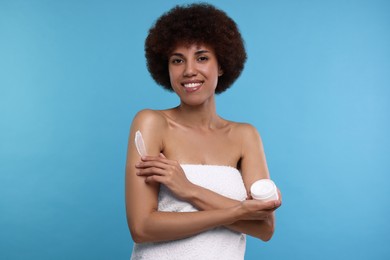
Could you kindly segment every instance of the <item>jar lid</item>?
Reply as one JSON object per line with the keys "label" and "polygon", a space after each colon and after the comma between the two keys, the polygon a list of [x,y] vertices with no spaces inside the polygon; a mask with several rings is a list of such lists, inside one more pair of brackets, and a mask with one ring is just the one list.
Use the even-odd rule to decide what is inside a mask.
{"label": "jar lid", "polygon": [[275,183],[272,180],[268,179],[261,179],[252,184],[251,189],[250,189],[252,197],[256,199],[266,199],[272,196],[277,192]]}

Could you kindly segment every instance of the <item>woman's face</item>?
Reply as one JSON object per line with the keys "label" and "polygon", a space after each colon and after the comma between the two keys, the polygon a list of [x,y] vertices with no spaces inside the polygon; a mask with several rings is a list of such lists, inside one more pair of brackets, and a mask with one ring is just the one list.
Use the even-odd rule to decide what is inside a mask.
{"label": "woman's face", "polygon": [[218,77],[222,74],[214,50],[208,46],[203,44],[193,44],[189,45],[178,45],[172,52],[169,58],[169,74],[172,87],[181,99],[181,101],[190,105],[198,105],[214,96],[215,91],[218,81]]}

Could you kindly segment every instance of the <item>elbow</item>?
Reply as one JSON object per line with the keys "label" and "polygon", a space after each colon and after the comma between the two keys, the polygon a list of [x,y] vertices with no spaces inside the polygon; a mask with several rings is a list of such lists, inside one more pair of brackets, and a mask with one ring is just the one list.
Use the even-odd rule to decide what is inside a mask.
{"label": "elbow", "polygon": [[150,238],[150,236],[148,236],[145,230],[142,226],[143,225],[133,225],[131,226],[130,227],[130,231],[132,238],[135,243],[143,243],[152,242]]}
{"label": "elbow", "polygon": [[268,233],[270,234],[265,234],[260,237],[260,238],[263,242],[267,242],[270,241],[273,235],[273,233]]}
{"label": "elbow", "polygon": [[127,221],[129,230],[132,238],[134,242],[139,244],[140,243],[157,242],[158,238],[157,233],[158,235],[158,230],[156,230],[155,226],[153,219],[153,214],[138,216],[140,215],[131,216],[133,215],[129,214],[127,216]]}
{"label": "elbow", "polygon": [[155,235],[153,235],[150,229],[146,227],[151,226],[147,224],[147,221],[143,220],[145,221],[141,221],[134,223],[129,224],[129,227],[132,238],[135,243],[139,243],[156,242],[156,238]]}
{"label": "elbow", "polygon": [[137,228],[130,228],[130,230],[131,236],[134,242],[137,243],[143,243],[145,242],[142,234]]}
{"label": "elbow", "polygon": [[258,238],[265,242],[266,242],[270,241],[273,236],[275,229],[275,227],[273,223],[272,224],[270,223],[263,231],[259,236]]}

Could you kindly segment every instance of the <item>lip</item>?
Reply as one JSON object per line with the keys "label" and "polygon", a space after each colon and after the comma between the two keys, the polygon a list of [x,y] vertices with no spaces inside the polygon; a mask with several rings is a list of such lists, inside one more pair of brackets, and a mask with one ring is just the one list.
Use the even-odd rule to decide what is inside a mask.
{"label": "lip", "polygon": [[195,80],[197,81],[186,81],[181,83],[182,86],[187,93],[191,93],[196,91],[200,89],[203,85],[203,81]]}

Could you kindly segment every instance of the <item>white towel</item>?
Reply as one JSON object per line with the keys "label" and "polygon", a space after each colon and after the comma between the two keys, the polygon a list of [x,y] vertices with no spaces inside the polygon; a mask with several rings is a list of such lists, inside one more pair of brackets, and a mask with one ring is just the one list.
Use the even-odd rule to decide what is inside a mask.
{"label": "white towel", "polygon": [[[136,260],[140,259],[153,260],[190,260],[194,259],[211,260],[219,259],[230,260],[237,260],[244,259],[246,240],[245,234],[235,232],[223,227],[220,227],[195,235],[189,238],[166,242],[152,243],[135,243],[131,259]],[[244,200],[247,194],[240,172],[235,168],[229,166],[209,165],[183,164],[182,167],[188,179],[193,183],[213,191],[227,197],[238,200]],[[187,202],[177,199],[165,186],[161,185],[158,200],[158,210],[170,212],[188,212],[197,211],[197,209]]]}

